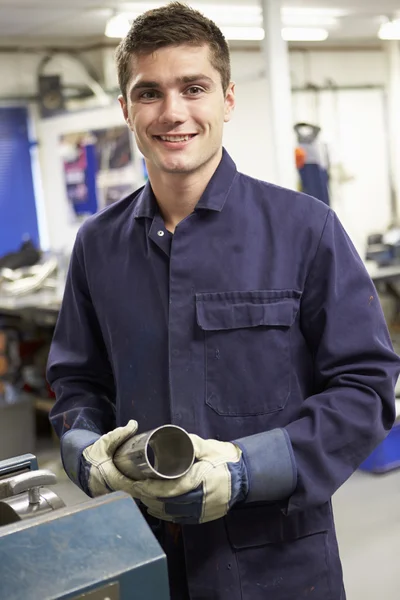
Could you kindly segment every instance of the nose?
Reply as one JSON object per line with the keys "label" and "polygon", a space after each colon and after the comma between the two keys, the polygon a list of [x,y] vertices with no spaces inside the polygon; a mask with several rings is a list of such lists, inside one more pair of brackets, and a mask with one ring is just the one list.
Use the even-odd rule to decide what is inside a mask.
{"label": "nose", "polygon": [[187,117],[187,110],[184,99],[179,93],[171,93],[165,95],[161,107],[161,111],[159,119],[161,124],[174,124],[181,123],[185,121]]}

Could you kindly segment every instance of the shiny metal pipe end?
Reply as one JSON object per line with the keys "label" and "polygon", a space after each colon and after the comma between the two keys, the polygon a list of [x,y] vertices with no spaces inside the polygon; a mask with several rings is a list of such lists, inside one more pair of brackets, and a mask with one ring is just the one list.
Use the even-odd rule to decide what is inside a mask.
{"label": "shiny metal pipe end", "polygon": [[119,447],[113,457],[114,464],[124,475],[134,480],[142,480],[147,478],[160,479],[176,479],[186,474],[194,463],[195,455],[193,444],[189,435],[183,428],[173,425],[165,425],[158,428],[132,437]]}

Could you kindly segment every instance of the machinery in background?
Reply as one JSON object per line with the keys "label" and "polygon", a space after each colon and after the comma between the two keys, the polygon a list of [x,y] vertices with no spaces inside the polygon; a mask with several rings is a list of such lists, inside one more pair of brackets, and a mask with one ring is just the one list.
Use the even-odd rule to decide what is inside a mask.
{"label": "machinery in background", "polygon": [[[367,269],[377,289],[390,333],[395,351],[400,354],[400,228],[392,226],[385,233],[368,235],[366,253],[365,257]],[[395,387],[396,401],[396,419],[393,427],[386,438],[360,466],[360,470],[376,473],[386,473],[400,467],[400,379]]]}
{"label": "machinery in background", "polygon": [[39,261],[41,257],[41,253],[29,238],[22,242],[21,247],[13,252],[10,252],[0,257],[0,269],[8,269],[12,270],[36,265]]}
{"label": "machinery in background", "polygon": [[32,296],[36,300],[41,292],[46,294],[47,302],[60,302],[64,288],[69,259],[69,252],[43,252],[34,245],[29,238],[23,241],[19,249],[0,256],[0,294],[3,300],[11,301],[21,297]]}
{"label": "machinery in background", "polygon": [[[379,293],[386,320],[388,324],[391,334],[397,337],[400,332],[400,228],[392,226],[384,233],[372,234],[368,236],[365,257],[365,263],[368,271]],[[399,344],[400,346],[400,339],[395,341]]]}
{"label": "machinery in background", "polygon": [[67,252],[45,253],[38,250],[30,240],[25,240],[20,249],[0,257],[0,460],[13,455],[19,455],[35,450],[36,436],[44,429],[47,433],[51,432],[47,416],[55,397],[46,381],[45,372],[48,353],[64,289],[69,257]]}
{"label": "machinery in background", "polygon": [[166,557],[133,499],[125,493],[117,492],[71,507],[65,507],[63,501],[48,487],[55,483],[55,474],[46,470],[39,470],[35,456],[28,454],[0,462],[0,566],[1,598],[15,600],[169,600],[169,593]]}
{"label": "machinery in background", "polygon": [[23,371],[23,360],[21,350],[21,336],[17,329],[12,326],[12,322],[7,323],[0,318],[0,461],[11,455],[21,454],[32,451],[35,446],[35,419],[33,403],[29,395],[23,392],[22,375]]}
{"label": "machinery in background", "polygon": [[397,228],[391,228],[385,233],[372,234],[367,237],[366,260],[371,260],[376,262],[378,266],[382,267],[383,266],[400,265],[400,229],[396,227]]}

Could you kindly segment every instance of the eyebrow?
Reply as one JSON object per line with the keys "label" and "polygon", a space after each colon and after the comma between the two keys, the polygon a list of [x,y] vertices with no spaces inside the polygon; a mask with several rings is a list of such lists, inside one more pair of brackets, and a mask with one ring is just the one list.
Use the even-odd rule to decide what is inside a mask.
{"label": "eyebrow", "polygon": [[[209,77],[205,75],[200,73],[201,74],[188,75],[176,78],[174,82],[178,85],[191,83],[200,81],[205,82],[211,85],[215,85],[215,82]],[[136,83],[132,88],[130,92],[131,96],[135,91],[142,89],[157,89],[161,87],[160,82],[154,81],[149,80],[147,81],[143,80]]]}

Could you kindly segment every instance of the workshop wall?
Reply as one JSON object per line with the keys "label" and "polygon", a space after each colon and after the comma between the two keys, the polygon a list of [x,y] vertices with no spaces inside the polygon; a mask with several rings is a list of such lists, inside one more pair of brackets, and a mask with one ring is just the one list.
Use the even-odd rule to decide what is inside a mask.
{"label": "workshop wall", "polygon": [[[377,50],[360,51],[291,51],[290,60],[293,91],[293,122],[309,122],[322,127],[321,138],[326,145],[330,164],[331,205],[338,214],[360,254],[364,254],[366,239],[370,233],[385,230],[391,221],[389,160],[386,122],[387,111],[384,87],[388,76],[384,52]],[[268,156],[266,152],[266,123],[264,116],[267,109],[267,82],[263,74],[263,56],[259,53],[235,52],[232,61],[233,77],[237,83],[238,107],[232,123],[226,129],[226,146],[231,149],[240,169],[257,177],[268,179]],[[235,138],[235,125],[239,115],[238,129],[241,133],[239,143]],[[308,90],[310,84],[315,87]]]}
{"label": "workshop wall", "polygon": [[39,51],[32,51],[21,48],[20,52],[4,52],[0,45],[0,70],[1,74],[0,91],[0,102],[2,103],[28,99],[37,94],[37,79],[39,72],[46,75],[57,74],[62,75],[63,85],[86,89],[88,84],[88,72],[83,65],[87,64],[89,71],[93,71],[93,75],[102,76],[102,53],[98,51],[82,52],[81,57],[83,62],[79,62],[78,58],[67,52],[53,55],[45,66],[41,67],[41,63],[47,57],[51,57],[50,53]]}
{"label": "workshop wall", "polygon": [[291,77],[292,85],[301,87],[310,84],[321,86],[330,84],[341,86],[364,86],[368,85],[383,86],[387,84],[388,78],[388,71],[386,66],[385,53],[381,50],[372,47],[364,50],[346,49],[326,50],[322,48],[314,51],[307,49],[293,49],[290,53]]}
{"label": "workshop wall", "polygon": [[67,197],[61,153],[60,137],[68,133],[75,133],[116,126],[125,125],[118,101],[114,101],[109,106],[92,109],[39,121],[37,130],[39,142],[39,157],[42,168],[42,181],[46,211],[50,247],[57,250],[71,250],[80,222],[73,212]]}
{"label": "workshop wall", "polygon": [[372,49],[360,51],[324,51],[313,52],[299,50],[291,52],[291,74],[293,89],[293,117],[296,122],[305,121],[319,124],[322,129],[322,139],[326,142],[330,164],[330,182],[332,206],[340,217],[359,252],[363,255],[368,234],[385,230],[392,220],[390,184],[393,178],[389,168],[389,133],[387,129],[388,109],[386,91],[389,74],[384,50]]}
{"label": "workshop wall", "polygon": [[[377,49],[361,51],[315,51],[293,50],[290,55],[293,87],[293,116],[295,122],[306,120],[321,125],[332,163],[332,206],[338,213],[360,253],[363,253],[366,237],[369,233],[385,229],[390,221],[390,194],[385,123],[386,107],[382,90],[365,88],[369,86],[384,86],[387,79],[385,53]],[[232,76],[236,83],[237,106],[232,121],[226,125],[224,143],[236,162],[239,169],[255,177],[268,180],[271,175],[273,145],[269,135],[267,83],[263,73],[263,55],[255,51],[232,51]],[[59,135],[92,126],[108,127],[124,123],[116,99],[110,105],[37,122],[37,129],[46,218],[50,247],[63,248],[72,246],[78,224],[71,216],[67,200],[58,145]],[[0,68],[2,75],[0,86],[0,99],[14,96],[27,97],[35,92],[37,68],[44,55],[38,54],[0,54]],[[64,83],[83,87],[90,82],[85,68],[72,57],[65,55],[54,56],[44,69],[46,74],[61,73]],[[110,90],[117,88],[112,49],[103,49],[86,56],[86,60],[95,71],[103,73],[105,89]],[[310,84],[317,86],[330,86],[330,89],[305,91],[299,90]],[[107,101],[100,93],[94,102],[101,105]],[[364,86],[365,89],[342,90],[343,86]]]}
{"label": "workshop wall", "polygon": [[[385,85],[388,78],[384,52],[378,49],[362,50],[319,50],[300,49],[291,49],[290,54],[291,76],[294,87],[308,84],[323,85],[330,81],[339,85]],[[0,85],[0,102],[31,95],[35,93],[37,73],[41,61],[47,54],[43,52],[21,51],[17,53],[3,52],[0,45],[0,71],[2,75]],[[99,76],[103,76],[105,89],[113,89],[117,84],[114,62],[114,50],[110,48],[80,53],[82,58]],[[44,74],[61,73],[65,84],[87,85],[87,77],[74,58],[66,52],[65,54],[54,55],[44,69]],[[263,58],[260,52],[234,50],[232,54],[233,74],[240,76],[241,81],[259,76],[263,71]]]}

